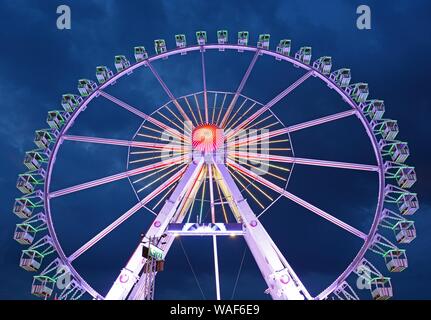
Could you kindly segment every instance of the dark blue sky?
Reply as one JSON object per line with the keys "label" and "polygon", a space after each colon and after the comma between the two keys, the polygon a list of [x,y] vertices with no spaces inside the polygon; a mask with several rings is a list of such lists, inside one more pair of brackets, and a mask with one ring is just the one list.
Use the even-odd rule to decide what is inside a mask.
{"label": "dark blue sky", "polygon": [[[292,38],[293,51],[304,45],[313,46],[313,57],[332,55],[334,68],[351,67],[354,82],[364,81],[370,84],[370,97],[384,99],[387,107],[386,117],[397,119],[401,130],[399,139],[408,141],[412,154],[408,161],[417,168],[418,182],[413,188],[419,195],[421,207],[415,217],[419,237],[407,248],[410,267],[402,273],[392,275],[395,297],[402,299],[430,299],[428,272],[431,262],[429,229],[431,225],[431,196],[427,182],[431,179],[429,137],[429,120],[431,116],[429,94],[431,5],[427,0],[365,1],[372,9],[372,30],[361,31],[356,28],[356,7],[364,1],[329,0],[325,1],[177,1],[45,1],[0,0],[0,107],[0,147],[1,152],[0,198],[2,216],[0,239],[0,270],[3,274],[0,295],[1,299],[30,299],[31,275],[18,267],[21,247],[11,239],[18,219],[11,211],[13,200],[19,193],[15,186],[17,175],[25,171],[22,162],[25,151],[33,149],[34,130],[44,128],[47,111],[59,108],[62,93],[76,92],[77,79],[94,78],[95,66],[104,64],[113,67],[113,55],[124,54],[132,58],[133,46],[143,45],[152,53],[154,39],[164,38],[173,49],[175,33],[185,33],[191,43],[197,30],[207,30],[210,42],[215,42],[217,29],[229,29],[231,42],[240,30],[250,30],[250,42],[255,43],[259,33],[271,33],[271,48],[282,38]],[[264,224],[306,285],[316,295],[343,270],[359,248],[357,240],[286,200],[281,200],[263,219]],[[373,175],[297,166],[292,176],[291,191],[365,231],[369,226],[376,201],[377,181]],[[133,205],[136,200],[128,182],[123,181],[53,201],[54,218],[61,241],[69,253]],[[291,135],[297,156],[367,163],[374,163],[370,146],[363,130],[355,119],[346,120]],[[77,267],[96,289],[106,293],[152,217],[143,210],[77,261]],[[127,150],[117,147],[65,143],[60,152],[53,178],[53,188],[57,189],[125,170]],[[293,124],[343,110],[342,102],[315,79],[311,79],[273,109],[286,124]],[[111,138],[130,139],[140,124],[139,119],[107,102],[97,101],[83,115],[72,129],[73,133]],[[259,60],[244,92],[264,104],[299,77],[298,70],[265,57]],[[170,299],[202,298],[180,246],[176,241],[168,259],[165,271],[158,280],[157,297]],[[167,102],[167,97],[148,70],[139,70],[110,90],[114,94],[148,113]],[[175,95],[180,96],[202,90],[199,54],[190,54],[184,57],[175,57],[154,64]],[[234,91],[252,56],[247,54],[208,52],[208,89]],[[207,298],[214,298],[211,242],[181,239]],[[241,238],[220,240],[220,261],[223,298],[230,298],[245,246]],[[265,285],[248,251],[235,297],[258,299],[264,298]],[[70,5],[72,12],[72,30],[61,31],[56,28],[56,7],[61,4]],[[384,271],[381,258],[369,254],[371,260]]]}

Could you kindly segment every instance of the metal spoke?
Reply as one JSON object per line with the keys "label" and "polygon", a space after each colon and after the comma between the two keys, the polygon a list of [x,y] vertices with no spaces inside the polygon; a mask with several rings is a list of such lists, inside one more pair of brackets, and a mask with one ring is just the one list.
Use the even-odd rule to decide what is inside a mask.
{"label": "metal spoke", "polygon": [[334,121],[341,119],[357,114],[357,110],[356,109],[353,109],[327,116],[317,119],[306,122],[288,127],[289,132],[291,132],[298,131],[303,129],[308,128],[326,123]]}
{"label": "metal spoke", "polygon": [[[313,299],[293,269],[278,249],[265,229],[251,209],[247,201],[243,197],[239,189],[225,165],[220,163],[214,163],[216,169],[220,175],[225,188],[229,192],[231,199],[231,209],[238,212],[240,221],[246,226],[244,237],[263,276],[269,287],[268,291],[271,295],[273,299],[285,299],[294,300]],[[285,279],[279,282],[270,280],[275,276]]]}
{"label": "metal spoke", "polygon": [[183,96],[184,101],[185,101],[192,116],[195,122],[193,123],[192,121],[192,126],[196,125],[196,127],[199,123],[199,122],[196,117],[194,112],[193,111],[193,110],[187,98],[187,96],[185,96],[184,98]]}
{"label": "metal spoke", "polygon": [[217,241],[217,237],[214,235],[212,236],[213,240],[213,247],[214,257],[215,273],[216,291],[216,296],[217,300],[221,300],[220,288],[219,271],[218,256]]}
{"label": "metal spoke", "polygon": [[217,117],[216,124],[216,125],[220,127],[219,123],[220,119],[224,106],[227,96],[227,93],[225,93],[223,98],[222,103],[219,109],[220,109]]}
{"label": "metal spoke", "polygon": [[209,121],[208,102],[207,91],[206,76],[205,59],[204,54],[204,50],[201,50],[201,58],[202,68],[203,86],[204,103],[205,111],[205,120],[207,124]]}
{"label": "metal spoke", "polygon": [[316,126],[341,119],[351,116],[358,112],[354,109],[346,111],[327,116],[298,124],[281,129],[272,131],[267,133],[250,138],[241,139],[235,142],[228,143],[228,146],[239,146],[245,144],[249,144],[253,142],[257,142],[265,139],[269,139],[274,137],[308,128]]}
{"label": "metal spoke", "polygon": [[[257,103],[255,102],[242,114],[231,124],[230,124],[233,119],[234,121],[234,117],[231,118],[228,122],[226,126],[233,127],[243,118],[254,108]],[[228,127],[227,131],[231,130]]]}
{"label": "metal spoke", "polygon": [[212,223],[215,223],[216,221],[215,215],[214,198],[213,179],[213,175],[212,164],[208,164],[207,167],[208,167],[209,183],[210,200],[211,216]]}
{"label": "metal spoke", "polygon": [[219,93],[215,92],[214,96],[214,100],[213,104],[212,113],[211,123],[214,123],[215,119],[215,114],[217,102],[217,94]]}
{"label": "metal spoke", "polygon": [[[241,105],[239,107],[235,112],[230,118],[225,125],[224,128],[228,128],[231,122],[236,118],[237,114],[241,111],[244,106],[248,101],[248,100],[249,99],[245,98]],[[245,115],[244,113],[243,115]]]}
{"label": "metal spoke", "polygon": [[185,171],[187,167],[184,167],[174,175],[161,185],[148,195],[141,201],[134,206],[122,215],[112,223],[95,236],[71,255],[68,259],[71,262],[78,258],[80,256],[109,234],[133,215],[149,202],[161,193],[179,180]]}
{"label": "metal spoke", "polygon": [[253,159],[271,161],[285,163],[298,164],[314,166],[329,167],[347,169],[365,171],[379,171],[379,167],[376,165],[372,165],[352,163],[322,160],[301,158],[262,154],[245,152],[232,152],[233,156],[243,159]]}
{"label": "metal spoke", "polygon": [[198,113],[201,124],[202,123],[204,122],[202,116],[200,109],[200,107],[198,99],[196,94],[193,94],[196,105],[196,106]]}
{"label": "metal spoke", "polygon": [[[216,294],[217,300],[221,300],[220,291],[219,270],[218,260],[217,239],[215,235],[213,235],[213,246],[214,262],[215,270],[216,290]],[[213,181],[213,177],[212,164],[208,164],[209,182],[210,197],[210,201],[211,213],[212,223],[215,223],[216,221],[215,215],[214,198]]]}
{"label": "metal spoke", "polygon": [[227,140],[234,136],[242,129],[261,115],[293,91],[312,75],[314,72],[313,70],[308,72],[279,94],[264,106],[256,112],[246,119],[239,125],[234,129],[227,134]]}
{"label": "metal spoke", "polygon": [[137,115],[145,120],[150,122],[160,128],[168,132],[184,141],[188,141],[187,140],[186,136],[175,129],[170,127],[162,122],[155,119],[132,106],[109,94],[103,91],[99,91],[101,96],[102,96],[121,107]]}
{"label": "metal spoke", "polygon": [[61,138],[69,141],[82,142],[100,144],[121,146],[130,147],[159,150],[166,151],[178,151],[182,152],[186,150],[186,148],[184,145],[176,144],[165,144],[148,142],[132,141],[112,139],[100,138],[96,137],[78,136],[70,135],[66,135]]}
{"label": "metal spoke", "polygon": [[282,195],[305,208],[327,220],[360,238],[365,240],[367,237],[367,235],[353,227],[324,211],[320,209],[300,198],[294,195],[280,187],[256,174],[231,160],[227,160],[228,165],[239,171],[258,182],[265,186]]}
{"label": "metal spoke", "polygon": [[179,156],[181,157],[176,157],[169,160],[162,161],[157,163],[142,167],[120,173],[99,179],[91,181],[78,185],[67,188],[53,192],[49,193],[49,198],[54,198],[80,191],[98,186],[120,180],[128,177],[135,176],[147,172],[162,168],[163,167],[169,166],[175,163],[180,163],[184,162],[187,158],[186,156]]}
{"label": "metal spoke", "polygon": [[147,59],[146,64],[149,68],[160,84],[166,93],[172,101],[177,108],[180,113],[186,121],[191,123],[191,121],[175,97],[165,83],[161,78],[157,71],[154,68],[151,63],[150,63]]}
{"label": "metal spoke", "polygon": [[246,72],[243,77],[237,90],[228,108],[225,113],[220,126],[224,128],[229,118],[230,114],[236,103],[251,73],[260,54],[260,50],[257,50]]}

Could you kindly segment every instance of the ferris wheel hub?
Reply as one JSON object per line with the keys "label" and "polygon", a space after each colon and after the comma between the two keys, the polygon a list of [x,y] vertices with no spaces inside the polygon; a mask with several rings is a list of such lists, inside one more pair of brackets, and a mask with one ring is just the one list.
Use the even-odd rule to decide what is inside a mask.
{"label": "ferris wheel hub", "polygon": [[192,132],[192,144],[193,150],[199,151],[205,153],[212,153],[219,149],[224,143],[224,135],[223,130],[219,128],[216,124],[204,123],[206,124],[201,124],[195,127]]}

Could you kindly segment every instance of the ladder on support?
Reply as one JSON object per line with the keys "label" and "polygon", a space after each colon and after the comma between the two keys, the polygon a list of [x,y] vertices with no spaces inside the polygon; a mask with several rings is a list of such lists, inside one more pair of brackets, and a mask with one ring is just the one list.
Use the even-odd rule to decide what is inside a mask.
{"label": "ladder on support", "polygon": [[149,250],[150,246],[156,247],[161,242],[159,238],[153,237],[148,240],[148,248],[146,256],[143,256],[146,260],[141,277],[140,275],[141,280],[136,283],[135,293],[133,296],[133,300],[154,300],[155,288],[155,281],[157,273],[159,270],[159,260],[151,255]]}
{"label": "ladder on support", "polygon": [[155,282],[157,263],[156,259],[153,258],[148,256],[144,269],[145,276],[143,298],[145,300],[154,300],[155,284]]}

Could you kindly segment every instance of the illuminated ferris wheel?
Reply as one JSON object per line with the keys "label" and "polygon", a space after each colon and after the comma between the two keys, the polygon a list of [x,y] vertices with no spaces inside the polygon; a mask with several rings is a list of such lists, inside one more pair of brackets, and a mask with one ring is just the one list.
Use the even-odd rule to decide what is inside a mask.
{"label": "illuminated ferris wheel", "polygon": [[[24,194],[15,200],[13,212],[24,220],[18,224],[13,238],[25,247],[20,260],[20,267],[35,273],[31,293],[42,298],[77,299],[87,294],[95,299],[154,299],[156,275],[164,269],[164,262],[175,237],[211,237],[213,246],[216,296],[221,300],[218,259],[217,238],[224,236],[243,236],[267,286],[266,293],[276,300],[321,299],[359,299],[352,283],[358,276],[366,283],[373,299],[387,299],[393,296],[391,279],[365,258],[365,253],[372,251],[382,256],[389,272],[400,272],[408,266],[405,251],[397,245],[410,243],[416,236],[415,223],[408,218],[419,209],[417,195],[408,190],[417,181],[414,168],[405,164],[409,151],[407,143],[397,140],[398,130],[397,121],[384,118],[385,106],[382,100],[370,99],[367,83],[351,83],[350,69],[342,68],[332,72],[332,57],[324,56],[312,62],[312,47],[302,47],[291,56],[291,40],[280,40],[274,52],[269,49],[270,34],[260,35],[256,46],[250,45],[248,31],[238,32],[237,44],[229,44],[227,30],[219,30],[216,43],[208,44],[206,31],[196,32],[197,44],[187,45],[185,35],[175,35],[176,49],[168,50],[164,39],[155,40],[155,55],[150,57],[143,46],[134,48],[134,65],[123,55],[115,57],[116,74],[104,65],[96,68],[97,83],[86,79],[78,80],[79,95],[64,94],[61,102],[63,110],[49,111],[47,121],[50,128],[36,131],[35,142],[37,149],[26,152],[24,163],[29,171],[19,176],[17,187]],[[272,239],[259,218],[280,198],[286,198],[321,218],[322,223],[330,222],[364,243],[353,260],[331,285],[317,295],[311,294],[287,260],[289,253],[283,253]],[[362,231],[290,192],[288,182],[294,166],[311,166],[373,172],[378,178],[377,205],[370,230]],[[63,196],[117,181],[128,178],[138,200],[136,204],[70,254],[66,255],[56,233],[51,206],[53,199],[60,201]],[[156,216],[107,294],[98,293],[80,274],[73,264],[81,255],[90,254],[92,247],[140,210],[146,210]],[[360,164],[298,157],[294,154],[290,133],[350,117],[356,118],[365,129],[375,156],[375,164]],[[56,158],[64,141],[112,145],[128,148],[127,171],[58,190],[51,190],[51,178]],[[271,108],[311,77],[318,78],[345,101],[345,111],[287,127]],[[68,134],[69,130],[86,108],[99,99],[106,99],[142,119],[142,123],[129,141]],[[255,64],[262,55],[273,57],[275,62],[290,64],[302,71],[302,76],[269,101],[262,103],[242,93]],[[139,68],[146,68],[157,80],[169,98],[168,102],[149,114],[108,93],[109,87]],[[211,50],[222,51],[250,52],[253,57],[235,92],[208,90],[206,82],[205,53]],[[191,52],[199,52],[202,70],[203,90],[179,97],[174,96],[152,63],[176,55],[185,55]],[[393,230],[394,241],[383,236],[383,229]],[[67,273],[69,277],[60,290],[56,283]]]}

